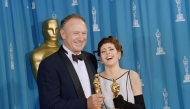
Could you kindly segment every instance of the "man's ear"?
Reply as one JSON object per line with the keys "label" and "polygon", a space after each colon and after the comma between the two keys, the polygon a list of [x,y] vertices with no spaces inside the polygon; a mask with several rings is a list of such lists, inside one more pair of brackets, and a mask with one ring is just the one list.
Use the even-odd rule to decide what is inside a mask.
{"label": "man's ear", "polygon": [[65,39],[66,35],[64,30],[62,28],[60,31],[60,36],[63,38],[61,39]]}

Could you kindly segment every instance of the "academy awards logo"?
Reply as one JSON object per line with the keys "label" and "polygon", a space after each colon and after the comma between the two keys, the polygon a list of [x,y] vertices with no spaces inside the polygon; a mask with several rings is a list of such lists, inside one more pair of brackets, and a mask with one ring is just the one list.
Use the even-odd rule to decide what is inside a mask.
{"label": "academy awards logo", "polygon": [[4,3],[5,7],[8,7],[8,0],[4,0]]}
{"label": "academy awards logo", "polygon": [[10,57],[11,69],[12,71],[14,69],[14,65],[13,54],[13,49],[11,41],[9,47]]}
{"label": "academy awards logo", "polygon": [[134,2],[132,4],[133,16],[133,27],[140,27],[139,23],[138,25],[138,20],[136,20],[136,6]]}
{"label": "academy awards logo", "polygon": [[52,18],[55,19],[57,18],[57,16],[54,12],[53,10]]}
{"label": "academy awards logo", "polygon": [[99,27],[98,29],[98,24],[96,24],[96,10],[94,6],[92,8],[93,21],[93,31],[100,31]]}
{"label": "academy awards logo", "polygon": [[35,2],[33,0],[32,5],[32,9],[35,9]]}
{"label": "academy awards logo", "polygon": [[186,56],[184,56],[183,62],[186,74],[184,77],[184,82],[183,80],[184,83],[189,82],[190,82],[190,75],[188,73],[188,58],[187,60]]}
{"label": "academy awards logo", "polygon": [[72,1],[72,6],[78,5],[78,1],[76,0],[72,0],[73,2]]}
{"label": "academy awards logo", "polygon": [[[140,65],[138,61],[137,64],[137,71],[139,75],[140,78]],[[144,85],[142,81],[142,79],[140,79],[141,81],[141,86],[145,86]]]}
{"label": "academy awards logo", "polygon": [[176,17],[177,17],[176,20],[176,22],[186,21],[185,20],[183,17],[183,14],[181,14],[181,0],[175,0],[177,5],[178,11],[178,13]]}
{"label": "academy awards logo", "polygon": [[163,109],[170,109],[170,107],[168,105],[168,91],[167,93],[166,88],[164,88],[164,91],[162,93],[164,97],[164,99],[165,105]]}
{"label": "academy awards logo", "polygon": [[160,34],[159,29],[157,29],[157,32],[155,34],[157,38],[158,46],[156,55],[164,55],[165,53],[163,49],[163,47],[161,47],[161,32]]}

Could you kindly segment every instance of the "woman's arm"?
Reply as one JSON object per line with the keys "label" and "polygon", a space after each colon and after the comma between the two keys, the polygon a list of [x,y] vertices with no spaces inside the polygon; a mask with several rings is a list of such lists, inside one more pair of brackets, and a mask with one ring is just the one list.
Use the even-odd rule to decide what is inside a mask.
{"label": "woman's arm", "polygon": [[130,109],[146,109],[144,102],[143,95],[134,96],[135,102],[135,104],[133,104],[124,100],[122,95],[117,96],[119,97],[113,99],[115,108],[119,108]]}
{"label": "woman's arm", "polygon": [[142,92],[142,88],[140,78],[138,74],[139,73],[133,72],[135,71],[130,71],[129,75],[130,74],[131,85],[134,96],[135,104],[133,104],[124,100],[122,95],[120,95],[116,98],[113,99],[115,107],[116,108],[132,109],[146,109],[143,96]]}

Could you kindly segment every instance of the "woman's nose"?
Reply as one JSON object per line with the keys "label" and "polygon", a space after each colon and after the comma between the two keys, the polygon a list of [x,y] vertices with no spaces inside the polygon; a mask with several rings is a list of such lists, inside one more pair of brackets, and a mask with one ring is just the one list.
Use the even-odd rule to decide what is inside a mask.
{"label": "woman's nose", "polygon": [[106,54],[110,54],[110,51],[108,50],[107,49]]}

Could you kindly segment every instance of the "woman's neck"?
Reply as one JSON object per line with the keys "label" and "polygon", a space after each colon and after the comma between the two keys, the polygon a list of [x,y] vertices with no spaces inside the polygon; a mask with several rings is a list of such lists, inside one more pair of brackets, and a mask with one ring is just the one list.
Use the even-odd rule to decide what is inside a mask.
{"label": "woman's neck", "polygon": [[106,78],[111,79],[120,77],[123,73],[121,68],[118,66],[114,66],[116,67],[108,68],[110,67],[105,67],[105,70],[102,75],[103,76]]}

